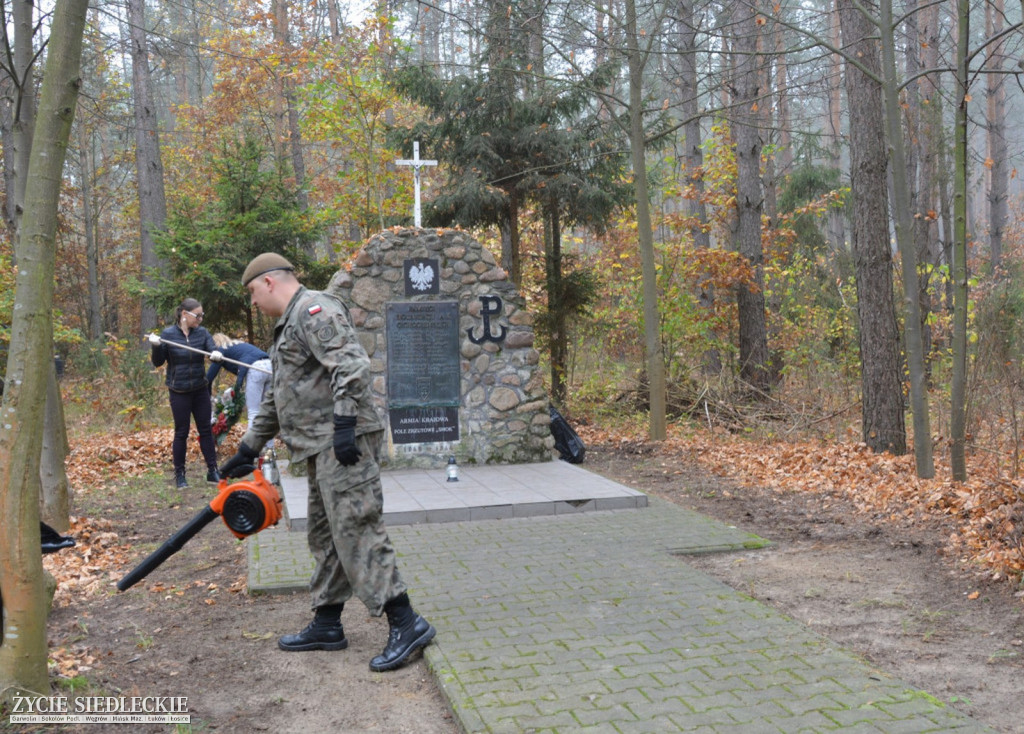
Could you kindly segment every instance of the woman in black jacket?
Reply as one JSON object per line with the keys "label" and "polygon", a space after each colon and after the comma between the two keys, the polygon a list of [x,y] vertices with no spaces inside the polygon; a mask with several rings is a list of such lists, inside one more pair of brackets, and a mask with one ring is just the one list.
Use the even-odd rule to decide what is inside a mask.
{"label": "woman in black jacket", "polygon": [[202,304],[196,299],[186,298],[176,310],[176,322],[165,328],[160,335],[150,335],[153,366],[159,367],[167,362],[166,383],[169,390],[170,405],[174,421],[174,435],[172,450],[176,487],[181,488],[188,487],[185,472],[187,441],[190,429],[190,422],[194,418],[198,431],[201,451],[208,467],[207,482],[218,482],[216,448],[211,429],[212,406],[205,368],[205,355],[183,348],[189,347],[213,354],[216,349],[212,336],[201,324],[204,316]]}

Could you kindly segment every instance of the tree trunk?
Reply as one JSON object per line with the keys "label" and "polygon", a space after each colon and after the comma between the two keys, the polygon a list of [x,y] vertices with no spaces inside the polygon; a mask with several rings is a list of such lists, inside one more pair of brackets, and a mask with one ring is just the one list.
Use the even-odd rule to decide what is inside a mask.
{"label": "tree trunk", "polygon": [[6,145],[11,143],[10,158],[12,165],[10,175],[13,186],[7,188],[7,207],[8,227],[16,240],[25,197],[36,110],[35,70],[34,63],[35,46],[33,41],[35,30],[34,2],[30,0],[14,0],[12,4],[12,17],[14,32],[13,68],[14,74],[12,81],[14,95],[10,140],[5,139],[5,160],[9,159]]}
{"label": "tree trunk", "polygon": [[651,440],[664,440],[667,434],[665,368],[660,345],[657,277],[647,180],[646,145],[643,123],[643,70],[646,62],[640,49],[635,0],[624,0],[625,12],[625,42],[629,73],[629,135],[636,200],[637,234],[642,266],[644,338],[646,366],[648,376],[650,409],[649,424],[649,436]]}
{"label": "tree trunk", "polygon": [[79,90],[83,30],[88,6],[87,0],[59,0],[55,7],[35,132],[18,247],[20,266],[16,284],[8,372],[12,377],[4,392],[0,425],[0,514],[7,528],[0,538],[0,594],[3,628],[0,638],[0,691],[48,694],[46,631],[46,604],[40,548],[39,513],[40,449],[43,437],[47,376],[53,372],[52,317],[57,216],[64,161]]}
{"label": "tree trunk", "polygon": [[340,42],[341,38],[341,24],[337,1],[335,0],[325,0],[329,26],[330,41],[336,44]]}
{"label": "tree trunk", "polygon": [[891,181],[897,246],[901,257],[904,302],[905,306],[904,327],[913,421],[916,471],[919,478],[930,478],[934,476],[934,467],[922,332],[916,252],[914,247],[910,190],[907,175],[905,145],[901,123],[902,109],[899,93],[899,76],[897,71],[892,0],[880,0],[880,27],[882,83],[886,126],[886,138],[891,164]]}
{"label": "tree trunk", "polygon": [[521,281],[521,273],[522,269],[519,224],[518,220],[519,214],[519,194],[513,190],[508,192],[508,206],[503,215],[503,220],[499,227],[501,235],[502,247],[502,264],[512,282],[518,285]]}
{"label": "tree trunk", "polygon": [[957,107],[955,116],[954,159],[954,226],[952,276],[953,286],[953,320],[950,435],[951,443],[951,472],[953,480],[962,482],[967,480],[966,457],[966,382],[968,299],[967,240],[967,180],[969,75],[968,60],[970,0],[957,0],[958,36],[956,55],[956,91]]}
{"label": "tree trunk", "polygon": [[[944,120],[945,92],[935,94],[932,106],[932,137],[934,138],[937,152],[937,161],[936,184],[942,235],[939,243],[942,261],[952,270],[953,215],[950,188],[951,176],[947,148],[947,135]],[[953,304],[953,287],[951,278],[946,282],[945,305],[946,311],[952,313]],[[938,53],[934,59],[937,66]]]}
{"label": "tree trunk", "polygon": [[[986,77],[987,87],[988,159],[987,164],[989,176],[988,198],[989,204],[989,240],[991,268],[995,274],[1000,267],[1003,247],[1003,237],[1008,217],[1008,185],[1009,179],[1007,159],[1005,87],[1003,41],[990,45],[986,66],[989,72]],[[993,0],[992,4],[985,4],[986,38],[993,38],[1002,32],[1004,12],[1003,0]]]}
{"label": "tree trunk", "polygon": [[[134,106],[136,150],[136,171],[139,203],[142,280],[145,285],[153,286],[153,273],[161,264],[156,254],[153,233],[164,230],[166,223],[166,202],[164,186],[164,173],[159,144],[158,123],[150,74],[148,45],[146,34],[144,0],[129,0],[128,5],[132,67],[132,86]],[[140,328],[142,334],[153,331],[157,326],[156,310],[143,299]]]}
{"label": "tree trunk", "polygon": [[287,16],[287,0],[271,0],[270,4],[271,10],[272,28],[275,50],[278,55],[278,63],[275,67],[273,77],[274,90],[270,104],[272,119],[272,135],[273,157],[276,165],[286,158],[285,143],[287,132],[287,115],[285,91],[285,80],[284,76],[287,71],[282,62],[285,55],[285,47]]}
{"label": "tree trunk", "polygon": [[685,172],[695,191],[695,196],[687,201],[687,212],[693,221],[690,232],[695,248],[710,249],[710,234],[700,225],[707,221],[707,211],[703,196],[705,189],[703,174],[703,153],[698,81],[696,33],[692,0],[679,0],[676,9],[678,29],[678,42],[679,68],[678,83],[680,112],[683,119]]}
{"label": "tree trunk", "polygon": [[[493,1],[488,4],[486,35],[488,39],[486,54],[489,83],[496,85],[510,101],[516,97],[516,82],[513,57],[512,20],[508,4]],[[521,256],[519,230],[519,195],[516,189],[516,184],[513,180],[505,190],[507,205],[500,218],[499,227],[502,245],[502,264],[512,283],[521,284]]]}
{"label": "tree trunk", "polygon": [[[943,121],[941,115],[941,72],[934,71],[917,79],[918,98],[921,108],[918,118],[921,132],[918,136],[920,169],[919,174],[920,203],[917,212],[919,225],[917,250],[926,261],[937,268],[942,264],[944,256],[939,230],[938,212],[941,208],[938,179],[941,173],[939,166],[943,132]],[[940,44],[939,5],[927,4],[918,11],[919,44],[922,49],[920,66],[924,69],[937,69],[940,65],[939,48]],[[928,309],[940,308],[941,296],[932,289]]]}
{"label": "tree trunk", "polygon": [[88,287],[87,302],[87,321],[89,329],[89,339],[98,342],[103,336],[99,278],[99,255],[96,237],[96,226],[92,203],[93,191],[92,186],[93,180],[92,149],[85,125],[79,125],[79,155],[83,209],[83,222],[82,226],[85,240]]}
{"label": "tree trunk", "polygon": [[[17,111],[17,88],[12,77],[5,70],[0,70],[0,147],[5,151],[15,151],[14,134],[14,117]],[[15,155],[2,155],[3,163],[4,192],[8,195],[4,196],[4,218],[7,229],[12,242],[16,236],[15,227],[15,197],[10,193],[16,190]]]}
{"label": "tree trunk", "polygon": [[[930,206],[930,179],[926,161],[928,145],[922,134],[920,87],[923,79],[918,79],[920,46],[918,21],[920,14],[919,9],[907,14],[902,24],[906,38],[904,52],[905,78],[914,80],[903,89],[901,95],[901,108],[906,127],[906,175],[912,214],[912,238],[917,263],[922,264],[930,263],[930,253],[928,223],[924,216]],[[930,370],[929,357],[932,336],[929,316],[931,312],[930,280],[932,271],[923,267],[920,272],[918,297],[919,301],[922,341],[926,371]]]}
{"label": "tree trunk", "polygon": [[567,369],[567,345],[565,304],[559,215],[556,202],[544,205],[542,214],[544,227],[546,287],[548,295],[548,337],[550,352],[551,393],[555,404],[561,407],[566,405],[567,391],[566,379]]}
{"label": "tree trunk", "polygon": [[764,205],[764,197],[760,168],[763,143],[758,106],[770,97],[761,98],[760,81],[757,14],[753,4],[744,2],[735,7],[737,18],[734,51],[736,55],[735,100],[733,133],[736,144],[737,178],[737,201],[736,250],[748,261],[754,272],[754,284],[736,286],[738,314],[740,377],[758,392],[765,393],[772,389],[772,375],[767,340],[761,231],[761,217]]}
{"label": "tree trunk", "polygon": [[857,8],[854,0],[838,0],[837,7],[841,18],[843,46],[869,73],[852,63],[846,63],[845,85],[849,102],[852,206],[852,248],[856,270],[862,391],[862,441],[874,451],[906,454],[906,441],[899,338],[892,278],[892,254],[889,239],[889,219],[886,189],[887,163],[881,88],[878,80],[879,54],[875,27]]}
{"label": "tree trunk", "polygon": [[41,483],[40,504],[40,516],[48,525],[61,532],[65,532],[70,526],[70,487],[65,467],[65,461],[70,448],[68,441],[62,401],[54,364],[51,359],[48,379],[44,423],[44,433],[40,461],[40,479]]}
{"label": "tree trunk", "polygon": [[[285,80],[286,101],[288,112],[288,120],[291,161],[298,194],[298,203],[301,211],[305,211],[308,207],[308,199],[304,151],[303,152],[301,129],[298,110],[295,104],[292,80]],[[311,256],[315,255],[315,242],[311,241],[307,248],[307,253]]]}
{"label": "tree trunk", "polygon": [[[826,135],[828,163],[831,168],[837,171],[842,171],[842,149],[843,145],[841,91],[841,84],[834,83],[829,86],[828,103],[828,127]],[[838,253],[844,250],[846,245],[846,237],[844,213],[841,209],[834,207],[828,211],[828,232],[829,242],[834,252]],[[834,48],[840,48],[840,13],[838,7],[834,7],[830,15],[830,41]],[[842,59],[840,53],[829,54],[830,79],[837,80],[841,78]]]}
{"label": "tree trunk", "polygon": [[[708,219],[704,198],[703,153],[697,65],[696,30],[692,0],[681,0],[676,4],[677,46],[675,50],[679,57],[679,81],[680,113],[683,119],[685,173],[695,194],[686,200],[687,214],[691,220],[690,233],[694,249],[711,249],[710,233],[702,226]],[[702,368],[705,374],[718,375],[722,368],[721,358],[717,349],[707,349],[703,356]],[[698,304],[709,312],[713,309],[715,300],[714,291],[712,285],[702,285],[698,297]]]}
{"label": "tree trunk", "polygon": [[528,60],[532,65],[531,74],[525,75],[524,79],[528,80],[527,89],[528,94],[540,89],[544,86],[546,73],[545,67],[544,36],[546,29],[546,14],[549,3],[545,0],[526,0],[522,3],[527,9],[524,23],[527,42]]}
{"label": "tree trunk", "polygon": [[[306,189],[306,172],[301,130],[299,111],[296,105],[294,90],[294,81],[288,73],[280,79],[280,88],[285,108],[284,114],[288,137],[288,155],[296,183],[300,210],[305,211],[308,207],[308,195]],[[282,56],[288,60],[288,66],[281,70],[286,72],[291,69],[290,19],[287,0],[275,0],[275,37],[280,46]],[[306,253],[311,257],[315,256],[315,241],[310,241],[306,246]]]}
{"label": "tree trunk", "polygon": [[775,80],[775,96],[777,113],[775,117],[775,126],[779,133],[778,146],[779,144],[778,159],[779,176],[784,177],[792,173],[793,163],[793,148],[791,136],[791,123],[789,111],[789,92],[788,67],[785,44],[784,29],[781,25],[777,25],[773,33],[776,69]]}

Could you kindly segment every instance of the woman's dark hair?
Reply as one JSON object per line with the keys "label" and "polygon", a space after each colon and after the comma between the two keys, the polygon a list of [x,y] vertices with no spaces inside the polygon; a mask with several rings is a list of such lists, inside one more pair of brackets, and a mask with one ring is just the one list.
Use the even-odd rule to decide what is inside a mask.
{"label": "woman's dark hair", "polygon": [[201,302],[193,298],[185,298],[177,308],[175,318],[175,324],[180,322],[184,311],[194,312],[198,308],[202,306]]}

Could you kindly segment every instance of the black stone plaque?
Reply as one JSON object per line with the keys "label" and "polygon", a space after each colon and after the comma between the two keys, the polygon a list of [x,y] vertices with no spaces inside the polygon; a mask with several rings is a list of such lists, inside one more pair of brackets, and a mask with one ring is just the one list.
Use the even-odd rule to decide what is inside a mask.
{"label": "black stone plaque", "polygon": [[455,441],[459,439],[458,407],[427,407],[423,408],[390,408],[389,419],[393,443],[400,444]]}
{"label": "black stone plaque", "polygon": [[440,273],[439,260],[430,258],[405,259],[403,268],[405,287],[405,295],[409,297],[419,295],[439,293]]}
{"label": "black stone plaque", "polygon": [[459,407],[461,391],[460,351],[458,325],[458,302],[450,301],[388,303],[386,311],[387,365],[388,408]]}

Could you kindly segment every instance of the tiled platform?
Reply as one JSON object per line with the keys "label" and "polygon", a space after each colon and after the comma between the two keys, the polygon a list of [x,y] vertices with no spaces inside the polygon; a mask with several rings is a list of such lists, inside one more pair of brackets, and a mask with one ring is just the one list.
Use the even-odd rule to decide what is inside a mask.
{"label": "tiled platform", "polygon": [[[595,510],[635,509],[648,506],[646,495],[577,466],[558,460],[545,463],[491,466],[459,466],[459,482],[448,482],[446,470],[395,470],[382,472],[385,522],[389,526],[430,523],[519,518],[580,513]],[[306,526],[307,502],[307,485],[305,477],[292,477],[285,468],[281,477],[290,529],[304,531]]]}

